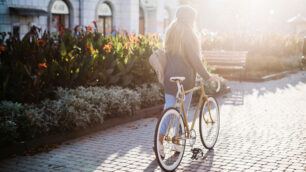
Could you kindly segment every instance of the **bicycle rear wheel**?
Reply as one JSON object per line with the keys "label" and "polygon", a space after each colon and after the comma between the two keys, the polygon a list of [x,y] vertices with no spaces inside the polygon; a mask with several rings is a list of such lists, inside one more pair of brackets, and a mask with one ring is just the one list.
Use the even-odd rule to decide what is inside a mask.
{"label": "bicycle rear wheel", "polygon": [[[202,105],[201,111],[200,114],[199,127],[201,139],[203,146],[208,149],[212,149],[214,146],[217,140],[219,134],[220,124],[220,120],[219,107],[217,102],[215,98],[213,97],[208,97],[208,101],[205,101]],[[208,108],[208,104],[210,108],[210,114]]]}
{"label": "bicycle rear wheel", "polygon": [[154,143],[154,149],[157,161],[161,168],[166,171],[172,171],[176,169],[182,160],[185,149],[186,137],[184,123],[180,114],[175,108],[169,108],[164,111],[157,124],[155,132]]}

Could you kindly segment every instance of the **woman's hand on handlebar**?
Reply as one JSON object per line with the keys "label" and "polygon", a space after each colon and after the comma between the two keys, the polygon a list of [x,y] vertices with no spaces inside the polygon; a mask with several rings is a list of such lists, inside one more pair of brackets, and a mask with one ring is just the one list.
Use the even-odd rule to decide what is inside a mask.
{"label": "woman's hand on handlebar", "polygon": [[218,77],[213,75],[212,74],[208,80],[208,81],[212,83],[216,83],[217,84],[216,87],[216,92],[219,92],[221,87],[220,81]]}
{"label": "woman's hand on handlebar", "polygon": [[218,77],[217,77],[213,75],[211,75],[209,79],[208,80],[208,81],[213,82],[217,82],[219,80]]}

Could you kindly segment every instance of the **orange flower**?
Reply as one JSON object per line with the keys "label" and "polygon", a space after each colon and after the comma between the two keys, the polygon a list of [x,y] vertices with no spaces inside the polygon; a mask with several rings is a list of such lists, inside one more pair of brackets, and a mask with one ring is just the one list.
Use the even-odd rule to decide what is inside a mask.
{"label": "orange flower", "polygon": [[134,36],[131,32],[129,35],[129,40],[132,41],[134,37]]}
{"label": "orange flower", "polygon": [[88,49],[92,52],[94,52],[94,48],[93,50],[92,46],[87,46]]}
{"label": "orange flower", "polygon": [[111,46],[107,44],[107,45],[104,46],[103,49],[104,50],[107,52],[110,52],[111,48]]}
{"label": "orange flower", "polygon": [[136,44],[139,42],[139,39],[136,37],[135,36],[134,41]]}
{"label": "orange flower", "polygon": [[152,39],[154,37],[153,34],[149,33],[148,36],[149,39]]}
{"label": "orange flower", "polygon": [[38,44],[42,46],[43,48],[46,44],[47,43],[43,40],[38,40],[38,42],[37,40]]}
{"label": "orange flower", "polygon": [[42,68],[47,68],[47,67],[46,63],[41,63],[37,65],[39,66],[37,67],[41,68],[44,67]]}
{"label": "orange flower", "polygon": [[0,51],[4,51],[5,49],[5,47],[4,46],[0,46]]}
{"label": "orange flower", "polygon": [[126,42],[124,46],[127,50],[128,49],[130,45],[130,42]]}
{"label": "orange flower", "polygon": [[92,31],[92,26],[85,26],[86,30],[88,33]]}

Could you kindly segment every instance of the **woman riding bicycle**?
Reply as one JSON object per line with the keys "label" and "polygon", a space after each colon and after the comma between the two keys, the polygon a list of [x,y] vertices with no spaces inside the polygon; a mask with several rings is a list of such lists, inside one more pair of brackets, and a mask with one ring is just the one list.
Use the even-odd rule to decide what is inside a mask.
{"label": "woman riding bicycle", "polygon": [[[188,6],[182,6],[177,9],[176,15],[176,19],[171,23],[167,29],[166,34],[164,45],[167,56],[167,64],[165,73],[164,78],[164,83],[165,101],[164,110],[170,107],[174,107],[176,100],[177,88],[176,83],[170,81],[170,77],[177,76],[185,77],[183,84],[184,89],[187,90],[193,88],[195,84],[196,73],[199,73],[202,78],[205,80],[217,81],[216,77],[212,76],[208,73],[201,60],[201,48],[200,42],[195,30],[196,12],[192,7]],[[166,132],[167,128],[167,122],[163,122],[160,133],[160,138],[161,146],[163,143],[163,138]],[[190,104],[192,96],[192,92],[185,96],[184,104],[186,111],[188,111]]]}

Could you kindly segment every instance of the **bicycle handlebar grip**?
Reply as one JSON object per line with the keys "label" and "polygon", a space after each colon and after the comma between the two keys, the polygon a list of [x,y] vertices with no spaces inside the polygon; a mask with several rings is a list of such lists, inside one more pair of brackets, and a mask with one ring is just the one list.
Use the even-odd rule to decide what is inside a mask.
{"label": "bicycle handlebar grip", "polygon": [[219,92],[221,88],[220,80],[218,80],[217,83],[217,87],[216,92]]}

